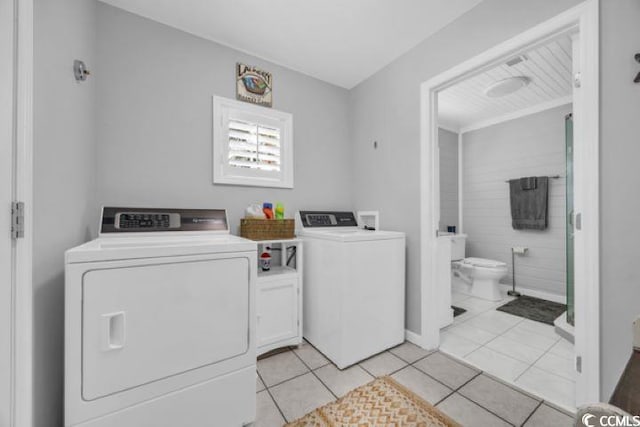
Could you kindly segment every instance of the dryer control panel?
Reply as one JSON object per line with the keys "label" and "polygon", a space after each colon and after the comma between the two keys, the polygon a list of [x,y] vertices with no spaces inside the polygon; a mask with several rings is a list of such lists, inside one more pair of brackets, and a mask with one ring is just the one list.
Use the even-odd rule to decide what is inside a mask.
{"label": "dryer control panel", "polygon": [[357,227],[357,221],[353,212],[342,212],[320,211],[299,211],[301,222],[304,227]]}
{"label": "dryer control panel", "polygon": [[104,207],[102,211],[100,230],[100,234],[143,232],[184,231],[228,231],[228,225],[226,211],[222,209],[172,209],[150,208],[136,208]]}
{"label": "dryer control panel", "polygon": [[127,212],[125,213],[117,213],[115,219],[114,224],[114,228],[123,230],[128,229],[179,229],[181,224],[180,215],[176,213],[160,213],[138,212]]}

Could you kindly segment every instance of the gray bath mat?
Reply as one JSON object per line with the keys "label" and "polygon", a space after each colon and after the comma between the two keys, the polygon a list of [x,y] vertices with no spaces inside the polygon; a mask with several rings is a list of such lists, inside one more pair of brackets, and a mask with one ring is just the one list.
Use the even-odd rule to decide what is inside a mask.
{"label": "gray bath mat", "polygon": [[502,311],[517,316],[551,325],[553,325],[554,320],[562,314],[566,309],[566,305],[533,297],[523,295],[497,308],[497,310]]}
{"label": "gray bath mat", "polygon": [[452,306],[450,307],[452,308],[454,313],[454,317],[456,317],[466,312],[466,309],[460,307]]}

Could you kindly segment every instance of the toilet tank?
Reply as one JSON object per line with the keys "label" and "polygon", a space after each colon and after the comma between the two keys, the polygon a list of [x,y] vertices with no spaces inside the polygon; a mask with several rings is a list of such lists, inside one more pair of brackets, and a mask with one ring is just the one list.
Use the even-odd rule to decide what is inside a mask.
{"label": "toilet tank", "polygon": [[450,236],[452,244],[451,245],[451,261],[461,260],[465,258],[466,239],[467,235],[465,234],[456,234]]}

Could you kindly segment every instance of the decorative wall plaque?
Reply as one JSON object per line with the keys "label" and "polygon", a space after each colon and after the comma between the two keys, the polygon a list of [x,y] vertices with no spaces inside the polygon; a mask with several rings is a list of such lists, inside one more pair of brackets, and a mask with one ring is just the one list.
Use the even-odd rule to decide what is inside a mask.
{"label": "decorative wall plaque", "polygon": [[240,63],[237,63],[236,70],[236,77],[237,99],[243,101],[252,103],[268,107],[272,107],[272,74],[256,67]]}

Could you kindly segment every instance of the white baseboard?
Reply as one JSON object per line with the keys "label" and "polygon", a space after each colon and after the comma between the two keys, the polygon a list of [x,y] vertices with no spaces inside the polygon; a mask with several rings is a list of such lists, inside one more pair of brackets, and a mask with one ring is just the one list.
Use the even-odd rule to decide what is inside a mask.
{"label": "white baseboard", "polygon": [[569,324],[566,319],[566,310],[564,313],[554,320],[554,326],[556,334],[560,336],[575,345],[575,330],[574,326]]}
{"label": "white baseboard", "polygon": [[[516,290],[523,295],[525,295],[550,301],[559,303],[566,304],[566,296],[538,290],[521,287],[517,285]],[[502,289],[507,290],[507,291],[512,289],[511,285],[501,283],[500,285]]]}
{"label": "white baseboard", "polygon": [[405,330],[405,337],[407,341],[412,343],[418,346],[422,347],[422,336],[416,333],[409,330]]}

